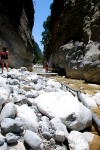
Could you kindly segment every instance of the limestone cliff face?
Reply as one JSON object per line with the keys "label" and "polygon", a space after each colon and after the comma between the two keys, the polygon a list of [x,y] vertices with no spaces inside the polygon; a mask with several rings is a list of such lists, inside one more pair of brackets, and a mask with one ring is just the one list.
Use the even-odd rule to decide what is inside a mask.
{"label": "limestone cliff face", "polygon": [[72,78],[84,79],[90,82],[100,83],[100,1],[98,0],[54,0],[51,13],[51,18],[50,27],[52,35],[51,43],[50,44],[51,46],[50,51],[52,51],[51,58],[51,64],[54,63],[56,68],[60,68],[65,69],[66,73],[66,76]]}
{"label": "limestone cliff face", "polygon": [[7,46],[8,49],[10,53],[11,60],[9,64],[11,68],[12,67],[18,68],[24,66],[26,66],[30,71],[31,69],[33,58],[33,53],[32,42],[33,44],[31,33],[32,35],[32,29],[34,22],[34,10],[32,0],[8,0],[0,0],[0,49],[1,51],[3,46]]}

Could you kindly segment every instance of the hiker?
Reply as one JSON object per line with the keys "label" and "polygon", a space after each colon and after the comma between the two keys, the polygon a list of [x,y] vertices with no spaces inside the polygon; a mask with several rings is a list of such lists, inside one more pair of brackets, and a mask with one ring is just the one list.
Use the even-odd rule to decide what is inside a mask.
{"label": "hiker", "polygon": [[48,72],[48,63],[46,61],[45,66],[45,72]]}
{"label": "hiker", "polygon": [[5,64],[6,68],[8,73],[8,65],[9,53],[7,49],[7,47],[3,47],[3,50],[0,55],[1,59],[2,71],[3,74],[4,66]]}

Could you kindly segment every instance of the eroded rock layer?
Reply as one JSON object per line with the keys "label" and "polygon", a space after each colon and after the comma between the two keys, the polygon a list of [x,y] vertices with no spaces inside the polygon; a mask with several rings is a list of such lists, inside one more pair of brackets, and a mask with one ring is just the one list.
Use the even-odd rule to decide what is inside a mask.
{"label": "eroded rock layer", "polygon": [[61,68],[65,70],[66,74],[67,77],[81,79],[85,79],[86,81],[96,83],[100,83],[100,1],[98,0],[82,0],[84,1],[78,0],[54,0],[51,13],[51,18],[50,27],[52,35],[51,44],[50,42],[51,48],[50,46],[49,51],[52,51],[51,58],[50,62],[57,68]]}
{"label": "eroded rock layer", "polygon": [[11,68],[12,67],[19,68],[19,67],[24,66],[29,67],[27,68],[31,70],[31,69],[33,57],[33,49],[32,38],[31,33],[32,35],[32,29],[34,22],[34,10],[32,0],[11,0],[1,0],[0,3],[0,48],[2,51],[2,47],[6,45],[10,53],[11,60],[9,64]]}

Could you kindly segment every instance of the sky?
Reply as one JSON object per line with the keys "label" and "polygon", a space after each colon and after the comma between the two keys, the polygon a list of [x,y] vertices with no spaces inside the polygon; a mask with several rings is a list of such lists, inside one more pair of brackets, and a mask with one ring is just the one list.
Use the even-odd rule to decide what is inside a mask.
{"label": "sky", "polygon": [[34,24],[32,32],[32,34],[34,37],[34,39],[39,46],[39,47],[43,53],[43,46],[40,41],[42,40],[42,36],[41,35],[44,30],[43,26],[43,22],[46,21],[47,17],[49,16],[51,12],[50,8],[50,4],[53,3],[53,0],[34,0],[35,5],[34,3],[35,13]]}

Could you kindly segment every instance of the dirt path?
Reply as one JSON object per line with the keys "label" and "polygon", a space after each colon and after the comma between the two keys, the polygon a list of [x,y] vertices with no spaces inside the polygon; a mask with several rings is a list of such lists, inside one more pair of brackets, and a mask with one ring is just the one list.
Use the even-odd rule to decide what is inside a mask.
{"label": "dirt path", "polygon": [[[98,92],[100,92],[100,85],[96,84],[86,83],[85,80],[80,80],[74,79],[66,78],[63,76],[49,76],[51,75],[47,76],[46,77],[54,79],[59,82],[62,83],[63,83],[76,90],[80,90],[82,92],[87,94],[94,95]],[[45,73],[45,69],[41,66],[42,67],[37,66],[39,67],[34,67],[33,70],[33,72],[37,74],[41,73]]]}
{"label": "dirt path", "polygon": [[33,72],[37,74],[40,73],[44,73],[45,71],[45,69],[41,66],[39,67],[38,65],[37,67],[33,66]]}

